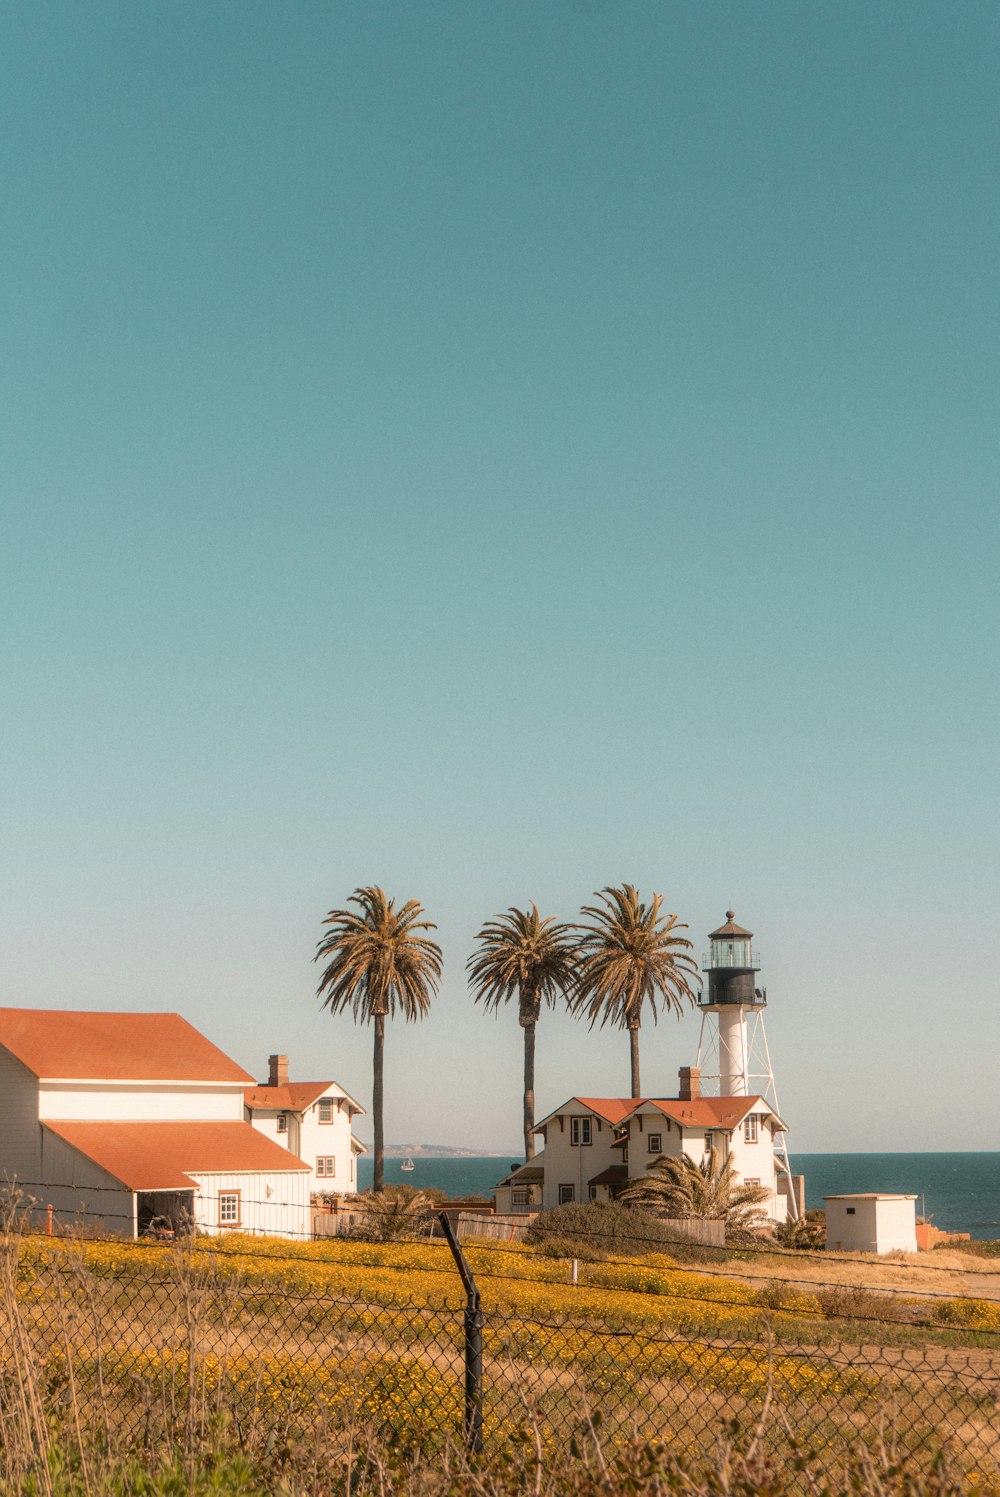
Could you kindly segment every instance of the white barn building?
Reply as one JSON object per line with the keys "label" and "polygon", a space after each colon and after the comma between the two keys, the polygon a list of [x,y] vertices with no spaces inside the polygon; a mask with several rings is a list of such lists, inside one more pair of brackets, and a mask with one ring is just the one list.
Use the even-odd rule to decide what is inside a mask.
{"label": "white barn building", "polygon": [[311,1236],[310,1196],[312,1172],[308,1164],[245,1121],[245,1089],[254,1079],[177,1014],[85,1012],[2,1008],[0,1012],[0,1088],[5,1104],[0,1133],[0,1181],[17,1190],[38,1224],[54,1213],[63,1221],[78,1219],[89,1228],[134,1238],[157,1217],[213,1235],[235,1230],[299,1238]]}
{"label": "white barn building", "polygon": [[357,1156],[367,1150],[352,1132],[353,1118],[364,1113],[362,1106],[334,1081],[293,1082],[289,1080],[287,1055],[271,1055],[268,1082],[246,1088],[244,1092],[245,1116],[255,1129],[303,1160],[311,1169],[310,1188],[313,1193],[354,1194],[357,1190]]}

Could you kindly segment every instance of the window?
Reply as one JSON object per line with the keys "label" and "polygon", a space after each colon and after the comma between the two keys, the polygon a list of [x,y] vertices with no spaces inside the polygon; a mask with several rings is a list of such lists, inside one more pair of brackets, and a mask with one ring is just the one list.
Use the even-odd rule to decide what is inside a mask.
{"label": "window", "polygon": [[277,1133],[287,1133],[287,1114],[282,1113],[277,1116]]}
{"label": "window", "polygon": [[651,1133],[647,1136],[648,1142],[647,1141],[648,1152],[658,1154],[662,1153],[661,1142],[661,1133]]}
{"label": "window", "polygon": [[755,1144],[758,1140],[758,1116],[755,1114],[751,1114],[744,1120],[744,1139],[747,1144]]}
{"label": "window", "polygon": [[856,1214],[856,1208],[852,1207],[846,1207],[846,1214],[851,1215]]}
{"label": "window", "polygon": [[512,1188],[512,1207],[516,1209],[525,1209],[529,1204],[529,1187],[521,1186]]}
{"label": "window", "polygon": [[592,1120],[588,1117],[573,1117],[571,1121],[571,1145],[576,1146],[590,1146],[592,1141]]}
{"label": "window", "polygon": [[334,1120],[334,1103],[332,1099],[321,1099],[318,1105],[318,1119],[321,1124],[331,1124]]}
{"label": "window", "polygon": [[714,1142],[713,1134],[711,1132],[707,1132],[704,1137],[704,1146],[706,1154],[713,1152]]}
{"label": "window", "polygon": [[316,1173],[318,1177],[332,1178],[335,1174],[335,1156],[319,1156],[316,1160]]}
{"label": "window", "polygon": [[225,1191],[219,1193],[218,1202],[218,1222],[220,1226],[238,1227],[241,1221],[240,1202],[240,1191]]}
{"label": "window", "polygon": [[747,1186],[754,1187],[759,1187],[761,1183],[760,1179],[747,1177],[744,1182]]}
{"label": "window", "polygon": [[573,1184],[560,1184],[558,1188],[558,1202],[560,1205],[574,1202],[575,1198],[575,1188]]}
{"label": "window", "polygon": [[588,1197],[591,1202],[598,1200],[598,1186],[591,1184],[588,1188]]}

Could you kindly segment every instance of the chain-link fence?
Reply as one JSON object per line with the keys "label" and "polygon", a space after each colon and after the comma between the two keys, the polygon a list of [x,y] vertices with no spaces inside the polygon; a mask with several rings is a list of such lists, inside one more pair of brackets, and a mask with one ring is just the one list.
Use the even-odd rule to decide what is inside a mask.
{"label": "chain-link fence", "polygon": [[441,1295],[421,1304],[398,1272],[360,1290],[331,1284],[294,1257],[229,1255],[190,1244],[167,1247],[9,1236],[0,1240],[0,1413],[5,1431],[17,1424],[29,1439],[61,1426],[101,1443],[147,1449],[224,1421],[248,1450],[279,1440],[304,1439],[349,1420],[413,1447],[480,1441],[488,1451],[528,1429],[543,1448],[557,1450],[599,1413],[604,1439],[658,1436],[692,1457],[709,1451],[724,1421],[757,1422],[766,1405],[775,1428],[836,1459],[863,1440],[875,1441],[890,1424],[904,1447],[919,1456],[951,1442],[971,1470],[1000,1467],[1000,1336],[973,1336],[978,1345],[918,1344],[810,1344],[754,1329],[740,1336],[634,1323],[608,1294],[604,1312],[546,1314],[480,1302],[476,1283],[442,1258]]}

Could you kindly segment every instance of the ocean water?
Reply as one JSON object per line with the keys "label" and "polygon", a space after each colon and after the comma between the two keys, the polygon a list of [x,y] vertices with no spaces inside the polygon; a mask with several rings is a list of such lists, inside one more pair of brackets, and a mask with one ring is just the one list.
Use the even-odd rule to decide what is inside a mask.
{"label": "ocean water", "polygon": [[[834,1153],[791,1155],[792,1168],[805,1176],[807,1207],[822,1206],[823,1195],[867,1191],[905,1192],[917,1195],[917,1213],[927,1214],[941,1229],[968,1232],[977,1239],[1000,1238],[1000,1153]],[[451,1196],[486,1195],[518,1160],[510,1155],[468,1158],[415,1157],[413,1172],[402,1172],[402,1160],[390,1159],[385,1162],[386,1183],[405,1183],[444,1190]],[[359,1186],[369,1188],[372,1178],[371,1155],[359,1158]]]}

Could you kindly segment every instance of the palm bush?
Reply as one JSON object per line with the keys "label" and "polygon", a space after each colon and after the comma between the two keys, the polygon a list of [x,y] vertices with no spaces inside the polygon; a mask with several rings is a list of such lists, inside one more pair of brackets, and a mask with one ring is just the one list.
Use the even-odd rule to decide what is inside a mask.
{"label": "palm bush", "polygon": [[713,1152],[702,1164],[696,1164],[686,1155],[658,1158],[647,1174],[631,1183],[622,1193],[620,1199],[627,1204],[668,1217],[691,1218],[725,1221],[727,1241],[738,1241],[742,1236],[758,1232],[767,1223],[763,1208],[771,1197],[766,1187],[739,1182],[730,1158],[723,1161]]}
{"label": "palm bush", "polygon": [[359,1196],[351,1202],[351,1209],[360,1213],[360,1220],[355,1222],[349,1235],[371,1242],[389,1242],[420,1235],[429,1229],[434,1204],[424,1193],[406,1185],[388,1187],[380,1192],[369,1192]]}
{"label": "palm bush", "polygon": [[805,1251],[823,1248],[826,1240],[825,1213],[821,1211],[814,1211],[801,1218],[780,1223],[775,1229],[774,1236],[777,1243],[782,1247]]}

